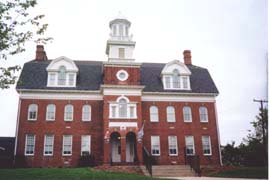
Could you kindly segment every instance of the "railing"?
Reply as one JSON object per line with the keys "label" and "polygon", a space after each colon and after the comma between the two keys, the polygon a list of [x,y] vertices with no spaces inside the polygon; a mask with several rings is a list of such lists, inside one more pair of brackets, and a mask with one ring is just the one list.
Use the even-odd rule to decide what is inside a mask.
{"label": "railing", "polygon": [[186,147],[184,151],[185,153],[185,164],[189,164],[192,170],[199,176],[201,176],[200,161],[200,159],[199,155],[186,155]]}
{"label": "railing", "polygon": [[143,160],[146,168],[150,175],[151,177],[152,175],[152,157],[148,151],[147,150],[145,146],[143,148]]}

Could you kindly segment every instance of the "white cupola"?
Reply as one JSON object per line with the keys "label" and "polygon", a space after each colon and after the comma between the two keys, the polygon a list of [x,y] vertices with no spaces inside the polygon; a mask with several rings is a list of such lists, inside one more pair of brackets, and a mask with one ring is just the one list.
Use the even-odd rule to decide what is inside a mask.
{"label": "white cupola", "polygon": [[111,62],[126,62],[130,63],[130,62],[134,61],[133,56],[133,51],[135,47],[135,43],[132,39],[132,35],[131,35],[129,30],[131,25],[131,22],[119,12],[119,13],[109,24],[110,30],[110,37],[108,41],[107,40],[106,53],[108,56],[108,61]]}

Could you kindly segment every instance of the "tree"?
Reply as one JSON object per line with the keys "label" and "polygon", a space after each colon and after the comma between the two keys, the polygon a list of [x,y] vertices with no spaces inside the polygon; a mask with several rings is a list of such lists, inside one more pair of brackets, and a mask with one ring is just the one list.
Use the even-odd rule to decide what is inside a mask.
{"label": "tree", "polygon": [[[25,51],[25,43],[30,41],[34,41],[37,43],[42,43],[44,44],[53,38],[46,38],[42,37],[47,29],[48,25],[49,24],[41,23],[42,18],[44,18],[44,15],[39,15],[31,16],[29,11],[37,5],[37,0],[8,0],[0,3],[0,60],[7,60],[10,55],[15,55],[21,53]],[[21,68],[17,65],[9,67],[0,67],[0,88],[2,89],[9,88],[10,85],[15,83],[16,78],[15,73]]]}

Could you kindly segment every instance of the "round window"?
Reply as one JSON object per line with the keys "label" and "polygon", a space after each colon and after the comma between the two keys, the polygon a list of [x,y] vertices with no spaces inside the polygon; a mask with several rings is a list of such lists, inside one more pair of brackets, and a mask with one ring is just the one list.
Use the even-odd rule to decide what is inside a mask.
{"label": "round window", "polygon": [[127,80],[128,78],[128,73],[124,70],[119,70],[116,75],[117,75],[118,80],[123,81]]}

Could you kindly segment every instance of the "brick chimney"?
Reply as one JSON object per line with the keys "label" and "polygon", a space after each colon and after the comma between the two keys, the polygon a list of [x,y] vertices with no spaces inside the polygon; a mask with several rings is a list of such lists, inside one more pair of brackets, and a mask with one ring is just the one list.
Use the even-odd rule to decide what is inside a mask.
{"label": "brick chimney", "polygon": [[42,45],[37,45],[36,48],[36,58],[34,58],[38,61],[43,61],[48,60],[46,54],[45,49],[44,51],[44,46]]}
{"label": "brick chimney", "polygon": [[187,65],[192,65],[192,61],[191,59],[192,55],[191,57],[191,51],[189,50],[184,50],[183,54],[184,56],[184,63]]}

